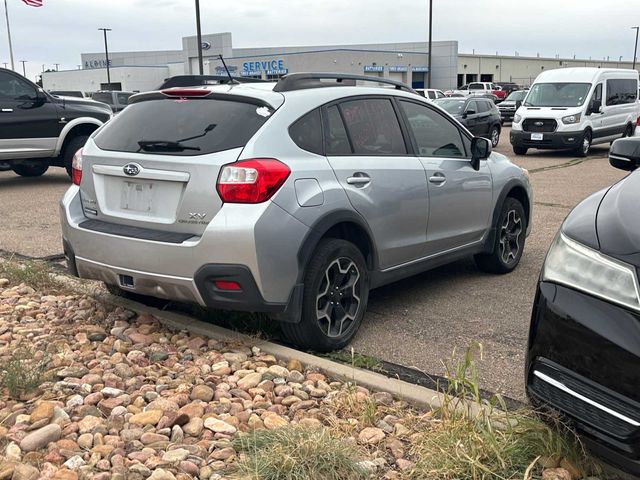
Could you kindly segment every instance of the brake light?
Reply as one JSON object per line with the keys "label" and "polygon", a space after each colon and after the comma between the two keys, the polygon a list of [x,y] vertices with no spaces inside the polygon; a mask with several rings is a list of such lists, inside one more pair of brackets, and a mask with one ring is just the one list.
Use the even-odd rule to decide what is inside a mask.
{"label": "brake light", "polygon": [[636,126],[640,126],[640,117],[638,117],[637,120],[636,124],[638,125]]}
{"label": "brake light", "polygon": [[192,89],[176,88],[174,89],[170,89],[162,90],[161,93],[168,96],[173,97],[200,97],[209,95],[212,91],[205,89]]}
{"label": "brake light", "polygon": [[81,147],[74,155],[72,162],[72,182],[76,185],[80,185],[82,177],[82,168],[83,158],[82,153],[83,149]]}
{"label": "brake light", "polygon": [[224,166],[221,170],[217,185],[217,190],[222,200],[228,203],[261,203],[271,198],[287,179],[290,174],[290,169],[283,163],[275,159],[252,159],[238,162]]}
{"label": "brake light", "polygon": [[215,287],[220,290],[235,291],[241,291],[241,287],[240,284],[234,281],[230,281],[216,280],[214,283]]}

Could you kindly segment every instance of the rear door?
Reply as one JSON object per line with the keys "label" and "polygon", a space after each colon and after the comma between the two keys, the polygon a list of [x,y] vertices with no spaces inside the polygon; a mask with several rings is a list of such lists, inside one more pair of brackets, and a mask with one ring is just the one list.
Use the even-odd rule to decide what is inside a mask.
{"label": "rear door", "polygon": [[492,123],[491,106],[487,100],[477,99],[475,102],[477,110],[476,109],[477,123],[477,131],[476,135],[487,136],[489,131],[490,124]]}
{"label": "rear door", "polygon": [[176,97],[171,99],[158,94],[154,99],[140,101],[129,106],[102,129],[84,149],[81,193],[86,217],[109,223],[172,232],[200,235],[221,207],[222,202],[216,190],[216,184],[221,166],[236,161],[245,144],[268,120],[274,109],[252,98],[241,99],[226,94],[201,98]]}
{"label": "rear door", "polygon": [[630,116],[637,117],[637,88],[638,84],[637,80],[631,79],[616,79],[610,78],[605,81],[605,102],[603,102],[601,119],[602,123],[601,138],[594,138],[594,140],[607,140],[619,137],[623,134]]}
{"label": "rear door", "polygon": [[53,153],[59,134],[62,129],[56,105],[47,97],[43,94],[38,95],[37,87],[18,75],[5,70],[0,70],[0,159],[26,158],[30,156],[43,157]]}
{"label": "rear door", "polygon": [[468,153],[470,142],[453,122],[438,111],[422,103],[403,99],[398,102],[412,133],[416,149],[426,172],[428,182],[430,211],[427,230],[426,255],[434,255],[473,244],[481,240],[489,228],[493,195],[491,173],[486,161],[481,161],[479,171],[474,170],[471,166]]}
{"label": "rear door", "polygon": [[463,117],[465,121],[465,125],[472,134],[476,136],[480,135],[481,131],[481,127],[479,124],[479,118],[478,105],[476,100],[469,100],[466,105]]}
{"label": "rear door", "polygon": [[387,97],[377,96],[373,97],[352,97],[324,108],[326,155],[340,183],[345,190],[352,205],[363,217],[372,231],[382,269],[401,264],[418,258],[422,255],[426,238],[426,228],[428,216],[428,198],[425,171],[419,159],[411,153],[401,129],[395,104]]}

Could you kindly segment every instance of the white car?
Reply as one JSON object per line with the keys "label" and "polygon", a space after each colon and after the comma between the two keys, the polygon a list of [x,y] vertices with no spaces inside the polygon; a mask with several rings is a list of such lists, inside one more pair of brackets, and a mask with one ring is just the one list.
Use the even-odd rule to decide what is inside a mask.
{"label": "white car", "polygon": [[510,138],[514,153],[524,156],[529,148],[546,149],[574,149],[579,156],[587,156],[591,145],[608,143],[618,138],[633,136],[640,116],[640,104],[638,100],[639,73],[635,70],[621,69],[581,68],[567,68],[545,71],[538,76],[522,104],[515,113]]}
{"label": "white car", "polygon": [[490,82],[472,82],[467,85],[464,85],[458,89],[453,91],[454,94],[460,94],[465,96],[481,94],[493,94],[493,91],[500,89],[500,87]]}
{"label": "white car", "polygon": [[447,96],[441,90],[435,89],[415,89],[416,92],[427,99],[428,100],[434,100],[440,98],[444,98]]}

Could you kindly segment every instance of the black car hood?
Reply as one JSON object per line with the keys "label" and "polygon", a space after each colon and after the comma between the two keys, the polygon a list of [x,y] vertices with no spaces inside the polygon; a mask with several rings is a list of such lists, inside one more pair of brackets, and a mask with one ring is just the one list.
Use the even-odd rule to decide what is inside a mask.
{"label": "black car hood", "polygon": [[611,187],[602,200],[597,213],[596,228],[601,251],[605,254],[640,267],[640,171],[629,175]]}

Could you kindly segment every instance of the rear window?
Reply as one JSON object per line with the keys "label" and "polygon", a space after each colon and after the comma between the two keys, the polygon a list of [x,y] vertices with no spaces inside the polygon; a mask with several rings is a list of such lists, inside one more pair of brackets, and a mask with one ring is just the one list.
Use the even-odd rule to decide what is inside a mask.
{"label": "rear window", "polygon": [[97,92],[92,95],[93,100],[109,104],[109,105],[113,105],[113,101],[111,93],[103,93]]}
{"label": "rear window", "polygon": [[234,100],[206,99],[158,99],[132,104],[103,128],[95,137],[96,144],[103,150],[139,153],[159,153],[169,155],[190,156],[207,154],[245,146],[249,140],[273,113],[273,108]]}
{"label": "rear window", "polygon": [[320,113],[320,109],[315,109],[302,117],[292,124],[289,129],[290,136],[297,146],[304,150],[321,155],[323,143],[322,128]]}

